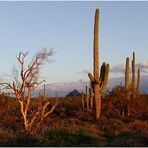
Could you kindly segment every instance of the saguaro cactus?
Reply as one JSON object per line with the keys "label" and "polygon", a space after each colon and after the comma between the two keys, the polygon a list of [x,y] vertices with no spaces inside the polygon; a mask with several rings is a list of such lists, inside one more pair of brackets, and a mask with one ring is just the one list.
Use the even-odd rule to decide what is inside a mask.
{"label": "saguaro cactus", "polygon": [[90,78],[90,83],[89,94],[90,108],[91,109],[93,109],[95,105],[94,104],[95,100],[94,102],[93,91],[93,82]]}
{"label": "saguaro cactus", "polygon": [[84,94],[82,90],[81,94],[81,98],[82,106],[82,110],[84,110],[84,106],[85,108],[84,103]]}
{"label": "saguaro cactus", "polygon": [[44,99],[45,97],[45,88],[46,90],[45,86],[46,87],[44,83]]}
{"label": "saguaro cactus", "polygon": [[122,111],[122,115],[129,115],[129,107],[128,103],[130,99],[130,61],[128,57],[127,56],[126,61],[125,76],[125,99],[123,104],[125,104],[123,110]]}
{"label": "saguaro cactus", "polygon": [[137,84],[137,92],[140,93],[140,69],[138,69]]}
{"label": "saguaro cactus", "polygon": [[96,9],[95,15],[94,32],[94,52],[93,50],[94,57],[93,66],[94,64],[93,77],[91,73],[88,74],[88,75],[92,82],[94,96],[95,106],[95,116],[96,120],[98,120],[100,116],[101,106],[101,95],[105,90],[107,86],[108,80],[109,68],[109,64],[107,64],[103,63],[101,67],[100,77],[99,74],[99,44],[98,40],[99,38],[98,34],[99,30],[99,9]]}
{"label": "saguaro cactus", "polygon": [[128,57],[126,59],[126,63],[125,76],[125,90],[128,91],[129,90],[130,82],[130,66],[129,68],[130,61]]}
{"label": "saguaro cactus", "polygon": [[86,98],[85,101],[86,99],[86,109],[89,110],[89,102],[88,91],[87,84],[86,86],[86,96],[85,94]]}
{"label": "saguaro cactus", "polygon": [[[93,91],[92,86],[90,86],[89,91],[89,101],[90,109],[94,108],[93,107],[93,93],[92,95]],[[91,84],[91,81],[90,82]]]}
{"label": "saguaro cactus", "polygon": [[133,98],[135,98],[136,90],[136,70],[135,57],[135,52],[133,52],[133,56],[132,65],[132,94]]}

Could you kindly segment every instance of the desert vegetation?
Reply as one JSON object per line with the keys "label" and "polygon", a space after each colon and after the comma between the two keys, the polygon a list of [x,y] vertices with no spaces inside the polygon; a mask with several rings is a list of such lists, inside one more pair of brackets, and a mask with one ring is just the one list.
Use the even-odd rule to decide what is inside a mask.
{"label": "desert vegetation", "polygon": [[[29,66],[24,65],[28,53],[19,52],[17,59],[19,65],[18,69],[14,69],[14,80],[12,83],[5,82],[1,82],[1,87],[5,89],[0,95],[0,146],[82,146],[94,147],[97,146],[140,146],[148,146],[148,94],[140,94],[140,68],[137,72],[137,83],[136,80],[136,63],[135,52],[133,52],[133,58],[131,63],[132,71],[132,77],[130,81],[130,61],[129,57],[126,58],[125,75],[125,86],[121,85],[114,86],[111,91],[106,91],[108,82],[110,64],[103,63],[99,70],[99,46],[98,42],[99,30],[99,9],[96,9],[94,28],[94,60],[93,75],[89,73],[90,85],[85,86],[86,90],[81,92],[80,95],[74,96],[57,97],[53,98],[45,96],[45,91],[44,96],[32,97],[31,93],[36,89],[38,85],[42,84],[45,80],[39,81],[40,67],[43,66],[44,62],[48,60],[54,53],[52,49],[46,50],[45,49],[35,55]],[[8,96],[6,92],[13,94]]]}

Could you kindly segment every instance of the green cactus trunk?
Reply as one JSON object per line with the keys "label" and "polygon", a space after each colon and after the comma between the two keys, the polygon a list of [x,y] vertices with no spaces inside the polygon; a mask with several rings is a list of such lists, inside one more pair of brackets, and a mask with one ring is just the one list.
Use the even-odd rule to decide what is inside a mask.
{"label": "green cactus trunk", "polygon": [[94,30],[94,53],[93,51],[94,55],[94,77],[97,82],[94,86],[94,95],[95,105],[96,115],[96,119],[99,119],[100,115],[101,105],[101,95],[99,91],[97,90],[100,90],[99,74],[99,33],[98,35],[99,29],[99,9],[96,9],[95,17]]}
{"label": "green cactus trunk", "polygon": [[135,98],[136,92],[136,71],[135,58],[135,52],[133,52],[133,56],[132,65],[132,94],[133,98]]}
{"label": "green cactus trunk", "polygon": [[92,82],[93,94],[94,92],[95,115],[96,120],[98,120],[100,118],[101,104],[101,95],[106,89],[108,81],[109,68],[109,64],[106,65],[105,63],[102,64],[101,69],[100,76],[99,73],[99,41],[98,43],[99,39],[99,35],[98,37],[99,29],[99,9],[96,9],[95,17],[94,30],[94,45],[93,60],[94,58],[93,65],[93,76],[89,73],[88,75],[90,79]]}
{"label": "green cactus trunk", "polygon": [[130,67],[129,66],[130,62],[128,56],[126,59],[126,64],[125,77],[125,90],[128,91],[129,90],[130,82]]}
{"label": "green cactus trunk", "polygon": [[139,95],[140,92],[140,69],[138,69],[137,84],[137,91]]}
{"label": "green cactus trunk", "polygon": [[126,62],[125,77],[125,101],[124,99],[125,107],[123,109],[123,114],[121,115],[125,115],[128,116],[129,114],[129,104],[128,106],[130,98],[130,92],[129,94],[130,90],[130,61],[128,57],[126,58]]}

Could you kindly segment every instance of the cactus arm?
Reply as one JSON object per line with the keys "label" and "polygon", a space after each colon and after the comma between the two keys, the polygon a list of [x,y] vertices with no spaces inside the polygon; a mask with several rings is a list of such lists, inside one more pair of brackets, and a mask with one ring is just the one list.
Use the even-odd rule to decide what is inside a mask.
{"label": "cactus arm", "polygon": [[103,84],[100,90],[101,94],[102,93],[106,90],[108,83],[108,79],[110,66],[111,65],[107,64],[105,69],[105,73],[104,80]]}
{"label": "cactus arm", "polygon": [[94,78],[90,72],[88,75],[88,76],[93,83],[99,84],[99,78]]}
{"label": "cactus arm", "polygon": [[94,82],[95,80],[91,73],[88,73],[88,78],[89,76],[90,80]]}
{"label": "cactus arm", "polygon": [[104,61],[103,63],[100,70],[100,86],[101,86],[104,80],[105,72],[106,65]]}

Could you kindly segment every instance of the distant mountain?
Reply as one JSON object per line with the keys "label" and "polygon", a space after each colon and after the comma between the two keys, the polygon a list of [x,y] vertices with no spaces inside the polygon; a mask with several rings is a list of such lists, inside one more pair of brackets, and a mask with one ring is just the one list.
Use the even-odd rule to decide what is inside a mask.
{"label": "distant mountain", "polygon": [[[77,81],[79,82],[62,83],[56,83],[50,84],[46,84],[46,96],[55,97],[57,95],[58,97],[62,97],[67,95],[70,91],[71,92],[76,89],[79,92],[84,91],[85,93],[85,86],[90,84],[88,83],[90,82],[84,81],[86,82],[81,82]],[[122,83],[123,87],[124,85],[124,77],[119,77],[115,78],[109,79],[108,88],[106,89],[110,90],[116,85],[120,85]],[[148,76],[146,75],[141,75],[141,86],[140,84],[141,93],[148,93]],[[33,96],[43,95],[43,88],[41,88],[37,90],[33,93]]]}
{"label": "distant mountain", "polygon": [[81,95],[75,88],[74,90],[66,95],[66,97],[73,96],[80,96]]}

